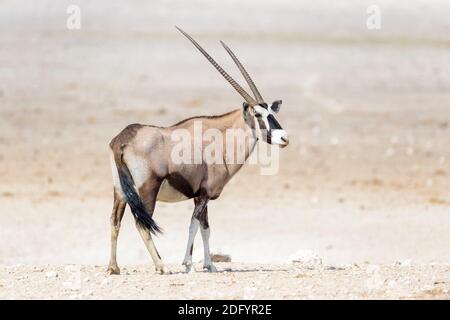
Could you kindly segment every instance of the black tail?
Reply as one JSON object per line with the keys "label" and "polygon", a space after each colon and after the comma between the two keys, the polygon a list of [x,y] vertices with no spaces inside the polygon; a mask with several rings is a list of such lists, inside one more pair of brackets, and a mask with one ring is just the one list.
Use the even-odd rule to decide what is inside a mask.
{"label": "black tail", "polygon": [[147,211],[141,199],[136,191],[134,182],[130,172],[127,166],[120,159],[121,163],[119,165],[116,161],[121,186],[126,198],[128,204],[135,219],[138,224],[148,230],[153,234],[162,233],[162,230],[155,222]]}

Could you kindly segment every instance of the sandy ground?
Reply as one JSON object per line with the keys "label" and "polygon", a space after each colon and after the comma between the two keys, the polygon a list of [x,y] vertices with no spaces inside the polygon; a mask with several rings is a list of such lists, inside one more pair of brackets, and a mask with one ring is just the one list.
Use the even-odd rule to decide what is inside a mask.
{"label": "sandy ground", "polygon": [[[123,298],[212,298],[221,293],[223,298],[338,298],[449,298],[450,191],[450,8],[447,1],[379,1],[383,13],[381,31],[368,31],[365,24],[368,1],[288,1],[250,1],[236,10],[237,1],[221,4],[198,0],[190,7],[179,1],[138,1],[124,6],[121,1],[77,1],[82,10],[82,30],[67,30],[66,25],[68,1],[39,1],[30,4],[24,1],[0,1],[0,251],[0,298]],[[180,25],[197,38],[237,79],[242,80],[217,40],[226,40],[245,64],[267,100],[284,99],[279,121],[290,134],[290,146],[282,150],[278,175],[260,176],[258,166],[247,166],[231,181],[220,198],[210,204],[211,248],[230,254],[234,263],[220,265],[221,274],[205,274],[157,276],[127,210],[119,239],[118,262],[125,274],[107,279],[104,273],[109,255],[109,217],[112,206],[111,180],[107,148],[110,139],[129,123],[137,122],[167,126],[189,116],[224,113],[242,104],[239,98],[172,25]],[[176,271],[182,261],[193,202],[173,204],[158,203],[154,217],[166,232],[155,240],[163,259]],[[297,250],[310,250],[322,258],[323,265],[300,272],[286,261]],[[63,285],[72,269],[81,270],[81,288],[73,290]],[[199,238],[193,254],[197,262],[202,257]],[[224,290],[206,289],[211,281]],[[57,278],[45,276],[55,270]],[[395,265],[410,260],[406,266]]]}
{"label": "sandy ground", "polygon": [[71,265],[55,267],[24,267],[0,267],[0,276],[8,280],[0,282],[0,298],[15,299],[136,299],[310,299],[443,299],[449,298],[450,282],[450,265],[397,265],[383,266],[370,264],[339,266],[317,266],[310,268],[298,267],[290,265],[218,263],[218,273],[201,272],[201,265],[196,266],[197,271],[189,274],[183,273],[180,266],[170,266],[174,273],[167,275],[157,275],[146,266],[128,266],[122,269],[123,276],[105,276],[104,266],[77,266]]}

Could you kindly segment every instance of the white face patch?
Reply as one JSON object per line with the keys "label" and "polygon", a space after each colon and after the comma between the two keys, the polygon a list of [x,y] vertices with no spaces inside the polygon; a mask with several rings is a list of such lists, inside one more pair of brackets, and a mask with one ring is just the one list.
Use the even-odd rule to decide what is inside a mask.
{"label": "white face patch", "polygon": [[[271,137],[271,143],[274,144],[282,146],[287,146],[289,142],[288,137],[288,135],[286,131],[282,129],[271,129],[270,131]],[[275,113],[269,108],[267,109],[258,105],[253,107],[256,113],[258,113],[261,117],[264,122],[266,129],[270,129],[270,125],[268,119],[269,115],[274,115]]]}
{"label": "white face patch", "polygon": [[[261,116],[262,121],[264,121],[265,126],[267,129],[267,131],[270,127],[268,120],[268,116],[270,115],[270,111],[265,108],[262,107],[258,105],[257,105],[253,107],[255,112]],[[261,128],[260,129],[261,131]]]}
{"label": "white face patch", "polygon": [[262,116],[262,117],[267,118],[270,113],[271,112],[267,109],[258,105],[257,105],[253,107],[255,111],[256,112]]}
{"label": "white face patch", "polygon": [[272,144],[277,144],[281,146],[286,146],[288,143],[288,135],[286,131],[281,129],[277,129],[275,130],[271,130],[271,138]]}

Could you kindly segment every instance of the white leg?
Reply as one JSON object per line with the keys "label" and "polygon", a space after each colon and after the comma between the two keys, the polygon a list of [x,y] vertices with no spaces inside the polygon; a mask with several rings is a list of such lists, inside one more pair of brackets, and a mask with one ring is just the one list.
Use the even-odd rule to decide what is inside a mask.
{"label": "white leg", "polygon": [[195,237],[199,227],[199,220],[193,217],[192,216],[191,223],[189,229],[189,236],[187,245],[186,252],[183,262],[183,265],[185,265],[186,271],[187,273],[191,271],[192,267],[192,260],[193,248]]}
{"label": "white leg", "polygon": [[204,250],[204,263],[203,268],[206,269],[211,272],[217,272],[217,268],[213,265],[211,257],[209,243],[210,231],[209,227],[205,228],[201,227],[201,234],[203,242]]}

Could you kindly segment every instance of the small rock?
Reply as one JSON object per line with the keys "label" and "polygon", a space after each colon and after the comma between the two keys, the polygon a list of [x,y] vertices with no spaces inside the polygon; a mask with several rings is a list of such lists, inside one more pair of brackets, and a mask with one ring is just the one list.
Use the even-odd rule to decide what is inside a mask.
{"label": "small rock", "polygon": [[57,272],[53,271],[49,271],[45,273],[46,277],[50,279],[57,278],[58,276]]}
{"label": "small rock", "polygon": [[405,260],[404,260],[400,262],[400,266],[405,267],[410,266],[412,265],[412,261],[411,259],[407,259]]}
{"label": "small rock", "polygon": [[95,293],[91,290],[90,290],[83,292],[83,295],[86,296],[93,296],[94,294]]}
{"label": "small rock", "polygon": [[81,270],[80,266],[76,265],[69,265],[65,266],[65,272],[68,273],[80,272]]}
{"label": "small rock", "polygon": [[102,280],[102,285],[108,285],[112,283],[112,281],[110,277],[106,277],[106,278]]}
{"label": "small rock", "polygon": [[248,286],[247,285],[244,289],[244,294],[243,299],[246,300],[251,300],[255,298],[255,295],[257,291],[257,288]]}
{"label": "small rock", "polygon": [[388,288],[393,289],[395,289],[398,285],[396,281],[394,280],[389,280],[387,284]]}
{"label": "small rock", "polygon": [[381,266],[375,265],[369,265],[366,270],[367,273],[374,274],[379,272],[381,268],[379,267]]}
{"label": "small rock", "polygon": [[367,279],[366,282],[367,289],[370,291],[376,291],[382,289],[383,286],[386,280],[384,277],[382,277],[378,272]]}
{"label": "small rock", "polygon": [[407,267],[412,265],[412,261],[411,259],[407,259],[402,261],[397,261],[392,265],[395,266]]}
{"label": "small rock", "polygon": [[345,270],[345,267],[340,266],[336,266],[331,265],[327,266],[326,265],[325,270],[337,271],[340,271]]}
{"label": "small rock", "polygon": [[81,288],[81,287],[80,283],[75,283],[70,281],[66,281],[62,283],[63,286],[68,289],[74,291],[80,290]]}
{"label": "small rock", "polygon": [[211,256],[212,262],[231,262],[231,260],[232,260],[230,255],[219,252],[214,252],[210,254],[212,255]]}
{"label": "small rock", "polygon": [[289,256],[288,261],[293,264],[296,265],[300,265],[306,267],[316,267],[322,265],[322,259],[317,255],[313,252],[309,250],[300,250]]}

